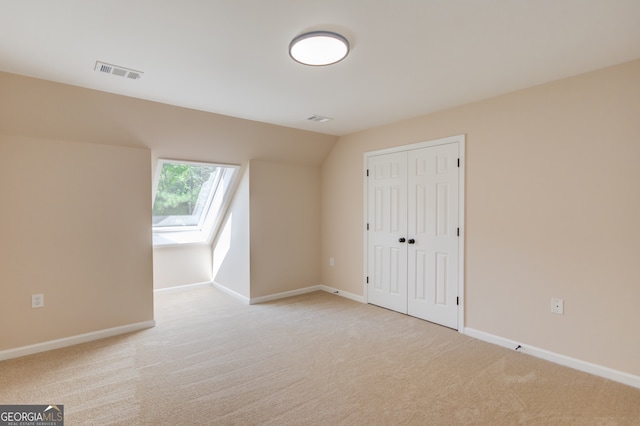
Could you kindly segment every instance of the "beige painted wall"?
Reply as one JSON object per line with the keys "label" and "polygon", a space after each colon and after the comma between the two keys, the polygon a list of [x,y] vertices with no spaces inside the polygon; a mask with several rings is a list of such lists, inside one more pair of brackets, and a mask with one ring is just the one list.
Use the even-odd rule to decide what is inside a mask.
{"label": "beige painted wall", "polygon": [[250,205],[251,223],[250,227],[251,249],[251,298],[259,297],[320,284],[320,268],[318,262],[320,250],[320,171],[319,167],[260,161],[250,161]]}
{"label": "beige painted wall", "polygon": [[[536,87],[477,103],[340,138],[322,166],[322,283],[357,294],[363,294],[363,152],[466,133],[466,326],[492,334],[626,372],[640,375],[640,343],[635,326],[640,322],[640,261],[640,200],[638,196],[640,143],[640,60]],[[565,316],[549,313],[552,296],[565,299]],[[334,268],[328,267],[328,257],[336,257]]]}
{"label": "beige painted wall", "polygon": [[229,210],[217,239],[213,242],[213,281],[218,284],[248,299],[250,298],[251,279],[250,262],[250,177],[250,166],[246,166],[242,170],[241,178],[230,205]]}
{"label": "beige painted wall", "polygon": [[[152,272],[150,178],[150,151],[145,149],[65,142],[46,139],[0,135],[0,191],[2,202],[0,215],[0,351],[105,329],[153,320]],[[44,293],[44,308],[31,309],[31,294]]]}
{"label": "beige painted wall", "polygon": [[175,286],[204,281],[196,271],[207,267],[210,275],[213,264],[213,281],[240,295],[250,299],[312,286],[320,285],[320,270],[318,262],[320,250],[320,167],[314,166],[264,161],[251,161],[246,166],[222,227],[208,254],[208,259],[202,260],[204,251],[202,246],[196,246],[188,252],[189,247],[177,247],[165,257],[159,257],[166,248],[154,248],[154,270],[156,274],[155,288],[161,288],[168,277]]}
{"label": "beige painted wall", "polygon": [[[0,72],[0,133],[82,142],[147,148],[152,151],[152,166],[154,170],[157,158],[165,158],[239,164],[244,164],[251,160],[275,161],[315,167],[319,166],[337,139],[333,136],[272,125],[173,106]],[[205,281],[205,270],[211,271],[211,247],[183,247],[154,249],[155,266],[154,273],[155,288]]]}
{"label": "beige painted wall", "polygon": [[191,284],[207,282],[211,281],[211,265],[212,247],[208,244],[163,246],[153,248],[153,265],[154,289],[159,289]]}
{"label": "beige painted wall", "polygon": [[[144,147],[151,149],[154,158],[168,158],[242,164],[251,159],[311,165],[320,165],[338,137],[236,118],[117,95],[0,72],[0,133],[31,136],[90,143]],[[136,82],[128,82],[133,92],[137,83],[144,84],[144,79]]]}
{"label": "beige painted wall", "polygon": [[[34,217],[24,213],[36,205],[31,200],[16,210],[1,212],[2,232],[11,232],[10,238],[3,235],[0,245],[2,252],[0,279],[1,296],[0,350],[152,318],[152,288],[147,286],[153,271],[158,287],[203,280],[206,271],[211,274],[211,247],[184,246],[166,250],[157,248],[155,271],[145,262],[151,262],[150,231],[151,192],[150,181],[156,158],[167,158],[245,164],[251,159],[286,163],[317,170],[335,142],[337,137],[198,111],[0,72],[0,132],[3,136],[3,149],[12,149],[11,156],[3,154],[3,163],[32,167],[26,159],[33,151],[35,158],[43,152],[68,166],[69,179],[82,181],[83,192],[77,194],[60,187],[51,210],[68,214],[68,202],[79,202],[89,187],[111,192],[114,181],[126,189],[124,198],[108,198],[113,202],[107,210],[97,211],[101,204],[92,196],[86,199],[95,203],[86,208],[91,218],[80,224],[92,227],[75,228],[76,214],[50,216],[50,227],[23,227],[19,234],[12,227]],[[124,250],[114,250],[114,239],[121,234],[103,233],[96,223],[121,222],[123,213],[145,209],[144,222],[140,217],[126,225],[137,226]],[[42,310],[26,310],[24,296],[43,288],[47,307]],[[232,287],[238,283],[241,294],[249,297],[248,268],[237,267]],[[10,181],[3,179],[0,188],[3,203],[14,203],[14,189]],[[84,163],[96,165],[96,171],[107,165],[118,171],[115,175],[92,173],[84,166],[77,168],[76,162]],[[248,244],[236,244],[247,253],[234,252],[236,264],[248,263]],[[36,170],[31,185],[35,187],[50,178]],[[15,151],[14,145],[21,146],[23,140],[35,141],[29,152]],[[249,221],[238,213],[234,217],[234,227],[244,222],[248,239]],[[146,278],[130,264],[134,260],[139,260],[138,268],[149,267]],[[313,243],[309,258],[318,255],[319,234]],[[58,311],[59,296],[75,302],[63,302],[64,315]],[[16,322],[21,326],[16,330],[8,330],[6,324]],[[247,206],[249,193],[247,184],[242,201]],[[140,246],[140,232],[144,232],[145,246]],[[20,257],[16,262],[15,246],[21,248]],[[31,245],[37,262],[28,257]],[[290,276],[284,276],[284,287],[288,289]],[[144,165],[137,164],[140,155],[144,155]],[[291,180],[299,177],[294,166]],[[123,260],[123,254],[140,251]],[[136,162],[136,171],[129,167],[129,162]],[[104,164],[97,159],[106,152]],[[96,298],[103,300],[104,304],[96,305]],[[268,199],[267,193],[262,189],[261,196]],[[317,279],[319,270],[311,268]],[[233,273],[226,269],[227,278]],[[99,243],[102,237],[108,244]],[[120,181],[127,178],[127,186]],[[90,281],[91,287],[82,285]]]}
{"label": "beige painted wall", "polygon": [[[150,148],[154,157],[218,161],[239,164],[251,160],[251,280],[251,298],[321,283],[362,295],[363,152],[458,134],[467,134],[466,263],[466,326],[627,372],[640,375],[640,343],[633,328],[640,318],[636,305],[640,298],[639,229],[640,204],[636,195],[640,172],[635,162],[639,153],[640,61],[622,65],[443,112],[343,137],[335,144],[335,137],[273,126],[7,74],[0,72],[1,183],[2,204],[21,208],[0,210],[1,350],[152,318],[150,226],[150,197]],[[33,171],[24,184],[43,197],[38,202],[28,199],[4,174],[21,169]],[[549,313],[549,298],[565,298],[565,316]],[[29,296],[36,291],[45,293],[46,308],[32,311]],[[42,183],[58,179],[67,184],[42,194]],[[53,223],[36,222],[41,206],[48,207]],[[122,234],[105,229],[103,223],[120,224],[128,232]],[[122,199],[96,195],[112,194],[116,185]],[[328,268],[328,257],[337,259],[334,268]],[[115,148],[99,144],[138,148]]]}

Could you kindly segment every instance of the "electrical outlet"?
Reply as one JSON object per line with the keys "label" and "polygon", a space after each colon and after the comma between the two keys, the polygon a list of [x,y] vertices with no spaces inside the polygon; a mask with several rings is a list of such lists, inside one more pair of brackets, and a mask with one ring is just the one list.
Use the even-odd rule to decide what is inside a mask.
{"label": "electrical outlet", "polygon": [[335,265],[335,261],[333,257],[329,259],[329,266],[332,267]]}
{"label": "electrical outlet", "polygon": [[563,314],[564,306],[563,307],[564,304],[563,299],[559,299],[553,298],[551,300],[551,312],[557,314]]}
{"label": "electrical outlet", "polygon": [[32,308],[40,308],[44,306],[44,295],[42,294],[33,294],[32,297]]}

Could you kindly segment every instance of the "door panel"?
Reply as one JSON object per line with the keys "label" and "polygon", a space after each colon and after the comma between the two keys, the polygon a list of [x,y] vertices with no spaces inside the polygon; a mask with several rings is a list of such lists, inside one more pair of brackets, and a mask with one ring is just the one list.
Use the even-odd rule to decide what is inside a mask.
{"label": "door panel", "polygon": [[457,166],[458,150],[457,144],[448,144],[408,151],[408,233],[408,238],[414,239],[416,243],[408,245],[408,314],[457,329],[458,255],[458,170]]}
{"label": "door panel", "polygon": [[368,181],[368,221],[370,228],[368,234],[368,274],[370,281],[368,299],[370,303],[407,314],[407,245],[398,241],[402,236],[406,238],[407,226],[407,183],[406,152],[369,157],[368,162],[370,175]]}

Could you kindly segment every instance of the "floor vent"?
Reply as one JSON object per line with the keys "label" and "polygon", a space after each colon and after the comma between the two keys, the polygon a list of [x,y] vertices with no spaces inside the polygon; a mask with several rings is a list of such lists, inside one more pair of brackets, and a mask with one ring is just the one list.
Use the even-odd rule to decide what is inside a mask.
{"label": "floor vent", "polygon": [[98,61],[97,60],[94,70],[100,72],[130,79],[135,80],[141,78],[144,73],[140,71],[137,71],[123,67],[105,63]]}

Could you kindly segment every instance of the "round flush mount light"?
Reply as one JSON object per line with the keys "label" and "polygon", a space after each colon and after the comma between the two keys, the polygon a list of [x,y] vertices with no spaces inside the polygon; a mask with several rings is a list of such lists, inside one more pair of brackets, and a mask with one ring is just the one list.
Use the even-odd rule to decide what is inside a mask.
{"label": "round flush mount light", "polygon": [[296,61],[304,65],[319,66],[334,64],[344,59],[349,54],[349,43],[346,38],[339,34],[326,31],[316,31],[302,34],[294,38],[289,46],[289,55]]}

